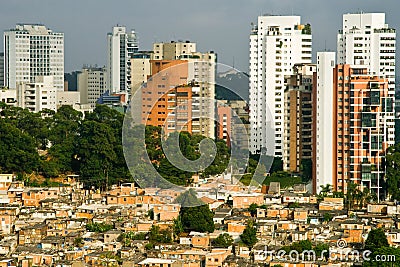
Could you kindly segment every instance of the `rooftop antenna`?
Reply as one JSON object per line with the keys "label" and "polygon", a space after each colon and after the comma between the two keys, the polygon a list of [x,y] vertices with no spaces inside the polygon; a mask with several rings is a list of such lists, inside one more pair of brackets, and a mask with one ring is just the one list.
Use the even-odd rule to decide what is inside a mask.
{"label": "rooftop antenna", "polygon": [[294,15],[293,12],[293,5],[291,8],[291,15],[293,16]]}
{"label": "rooftop antenna", "polygon": [[325,39],[325,52],[327,52],[327,41]]}
{"label": "rooftop antenna", "polygon": [[235,57],[233,56],[232,68],[234,69],[235,65]]}

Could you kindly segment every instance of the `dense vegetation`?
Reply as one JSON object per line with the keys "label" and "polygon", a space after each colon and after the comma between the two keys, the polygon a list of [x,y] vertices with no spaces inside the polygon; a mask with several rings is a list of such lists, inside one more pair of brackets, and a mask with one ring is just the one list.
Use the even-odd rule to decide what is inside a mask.
{"label": "dense vegetation", "polygon": [[220,234],[217,238],[212,241],[212,243],[213,247],[220,248],[227,248],[233,244],[233,238],[227,233],[223,233],[225,234]]}
{"label": "dense vegetation", "polygon": [[187,232],[193,231],[200,232],[207,232],[212,233],[215,227],[214,225],[213,218],[214,214],[209,209],[208,205],[200,205],[202,206],[186,207],[182,207],[180,213],[180,220],[182,223],[183,229]]}
{"label": "dense vegetation", "polygon": [[389,148],[387,152],[386,161],[386,181],[387,191],[390,196],[391,196],[392,200],[400,200],[400,177],[399,173],[400,165],[400,143],[398,143],[394,146]]}
{"label": "dense vegetation", "polygon": [[[48,110],[37,113],[32,113],[25,109],[0,104],[0,172],[21,174],[26,180],[31,174],[40,175],[44,178],[56,177],[62,174],[79,174],[86,187],[106,188],[109,184],[116,184],[120,182],[134,182],[125,161],[122,144],[122,135],[124,114],[99,104],[92,113],[83,114],[73,109],[69,106],[63,106],[56,112]],[[148,126],[145,132],[146,146],[151,162],[162,176],[173,183],[180,185],[186,185],[191,182],[192,172],[185,172],[175,167],[167,160],[161,147],[161,128]],[[225,169],[229,160],[229,151],[224,141],[217,141],[216,145],[218,149],[213,163],[201,173],[205,176],[222,173]],[[183,155],[191,161],[201,156],[197,145],[205,137],[182,132],[179,137],[180,147]],[[131,170],[135,176],[144,176],[148,172],[140,166],[135,166]],[[47,181],[44,185],[51,184]]]}
{"label": "dense vegetation", "polygon": [[[371,230],[368,235],[367,239],[365,242],[365,249],[370,251],[373,253],[369,255],[370,261],[365,261],[362,266],[369,267],[377,267],[396,266],[400,266],[400,249],[398,248],[390,247],[390,246],[384,231],[382,228],[377,228]],[[387,259],[387,262],[383,262],[382,259]],[[394,256],[396,258],[390,258]],[[377,259],[382,261],[376,261]]]}
{"label": "dense vegetation", "polygon": [[249,220],[243,232],[240,236],[241,241],[247,246],[249,247],[253,247],[258,241],[257,236],[257,231],[253,221],[251,220]]}

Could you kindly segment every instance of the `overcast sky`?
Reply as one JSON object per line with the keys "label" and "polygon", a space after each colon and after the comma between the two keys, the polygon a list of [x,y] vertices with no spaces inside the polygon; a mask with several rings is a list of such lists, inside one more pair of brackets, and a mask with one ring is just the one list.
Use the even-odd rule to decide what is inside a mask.
{"label": "overcast sky", "polygon": [[302,23],[311,23],[313,32],[313,52],[325,50],[325,42],[327,50],[336,50],[336,34],[342,23],[342,14],[362,11],[367,12],[386,12],[386,20],[390,27],[398,29],[400,24],[400,0],[269,0],[151,0],[139,1],[135,0],[2,0],[0,8],[0,26],[3,30],[14,28],[16,23],[41,23],[56,31],[65,32],[65,71],[79,70],[83,64],[91,64],[106,65],[106,34],[111,30],[112,26],[117,24],[124,25],[129,29],[135,29],[138,34],[141,50],[150,50],[154,41],[188,40],[196,42],[199,51],[205,51],[214,50],[218,55],[218,62],[231,65],[234,57],[236,68],[248,72],[248,44],[251,22],[257,22],[257,16],[267,13],[277,15],[302,15]]}

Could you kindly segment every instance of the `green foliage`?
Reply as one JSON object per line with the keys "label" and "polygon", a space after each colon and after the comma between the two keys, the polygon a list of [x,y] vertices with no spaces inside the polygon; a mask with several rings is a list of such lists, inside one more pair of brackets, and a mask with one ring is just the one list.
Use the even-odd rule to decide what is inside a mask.
{"label": "green foliage", "polygon": [[147,216],[152,220],[154,220],[154,210],[152,209],[151,208],[148,212]]}
{"label": "green foliage", "polygon": [[257,211],[258,205],[254,203],[253,203],[249,206],[248,210],[250,213],[253,218],[257,213]]}
{"label": "green foliage", "polygon": [[305,34],[310,35],[311,33],[311,26],[310,24],[306,24],[302,30],[302,34]]}
{"label": "green foliage", "polygon": [[333,217],[334,216],[330,213],[325,213],[324,216],[324,221],[327,222],[328,222],[332,221]]}
{"label": "green foliage", "polygon": [[288,253],[293,250],[297,251],[297,252],[301,253],[306,250],[312,250],[313,248],[312,244],[310,240],[303,240],[301,241],[292,243],[290,246],[286,246],[281,249],[285,250]]}
{"label": "green foliage", "polygon": [[209,209],[208,205],[200,205],[202,206],[186,207],[181,207],[180,213],[181,221],[183,225],[183,229],[186,231],[209,232],[210,233],[214,231],[213,213]]}
{"label": "green foliage", "polygon": [[35,170],[39,167],[39,157],[36,148],[35,141],[29,134],[25,133],[12,124],[5,121],[1,118],[0,123],[0,171],[4,173],[10,173],[14,172],[23,173],[30,173]]}
{"label": "green foliage", "polygon": [[150,242],[151,243],[146,244],[145,247],[146,250],[151,250],[156,246],[154,244]]}
{"label": "green foliage", "polygon": [[132,245],[132,241],[139,240],[146,240],[148,237],[148,233],[137,233],[130,231],[128,232],[123,233],[118,237],[117,241],[121,242],[125,247],[129,247]]}
{"label": "green foliage", "polygon": [[279,172],[283,171],[283,161],[281,157],[274,157],[273,162],[271,168],[269,172],[272,173]]}
{"label": "green foliage", "polygon": [[272,182],[280,182],[281,188],[285,188],[292,187],[293,185],[302,183],[302,181],[301,177],[293,177],[290,173],[281,171],[273,173],[269,176],[267,176],[263,183],[268,185]]}
{"label": "green foliage", "polygon": [[329,256],[329,245],[327,244],[317,244],[314,248],[315,254],[316,252],[317,257],[322,257],[322,252],[324,252],[323,256],[325,257],[325,260],[328,260]]}
{"label": "green foliage", "polygon": [[385,163],[386,161],[386,187],[388,192],[391,197],[392,200],[400,200],[400,171],[399,173],[400,167],[400,143],[397,143],[395,146],[388,148]]}
{"label": "green foliage", "polygon": [[[125,115],[104,105],[98,105],[92,113],[86,113],[84,119],[82,113],[75,110],[69,106],[61,106],[56,113],[47,109],[39,113],[32,113],[27,110],[2,105],[0,109],[1,120],[0,125],[0,167],[0,172],[28,173],[37,172],[47,178],[57,177],[61,174],[75,173],[80,175],[85,187],[106,188],[111,184],[116,184],[122,182],[132,182],[134,178],[149,181],[146,185],[163,187],[155,178],[157,174],[152,165],[167,180],[178,185],[187,185],[191,183],[192,172],[186,172],[175,167],[167,160],[161,147],[161,128],[149,126],[137,127],[132,134],[134,140],[127,140],[133,142],[138,140],[139,131],[145,129],[145,136],[146,146],[135,146],[133,150],[143,160],[129,165],[134,177],[132,177],[124,157],[122,142],[122,128]],[[224,141],[216,140],[217,151],[214,160],[200,175],[204,176],[220,174],[225,170],[229,160],[229,150]],[[200,157],[199,144],[205,137],[184,132],[179,134],[181,152],[188,160],[195,160]],[[146,162],[142,154],[146,151],[143,147],[146,147],[151,163]],[[46,150],[40,158],[38,150]]]}
{"label": "green foliage", "polygon": [[149,241],[153,243],[170,243],[173,241],[172,236],[172,231],[170,230],[160,230],[159,226],[157,226],[153,225],[148,235],[149,237]]}
{"label": "green foliage", "polygon": [[253,247],[258,241],[256,234],[257,234],[257,230],[256,229],[253,221],[251,220],[249,220],[246,227],[243,232],[240,236],[241,241],[246,245],[249,247]]}
{"label": "green foliage", "polygon": [[184,230],[183,224],[182,223],[181,218],[179,215],[178,218],[174,219],[173,231],[175,236],[179,236]]}
{"label": "green foliage", "polygon": [[319,197],[322,199],[326,197],[332,193],[332,185],[330,184],[326,184],[328,185],[321,185],[320,188],[321,188],[320,192]]}
{"label": "green foliage", "polygon": [[377,229],[372,229],[369,233],[367,238],[365,242],[365,249],[373,252],[377,250],[378,249],[385,247],[389,247],[389,244],[384,231],[382,228],[375,228]]}
{"label": "green foliage", "polygon": [[90,223],[86,225],[86,230],[90,231],[91,232],[103,233],[108,231],[114,228],[113,225],[102,223]]}
{"label": "green foliage", "polygon": [[223,233],[225,234],[220,234],[217,238],[212,241],[212,245],[217,248],[227,248],[233,244],[233,238],[227,233]]}
{"label": "green foliage", "polygon": [[305,183],[309,182],[312,178],[312,160],[310,159],[303,159],[301,162],[302,179]]}

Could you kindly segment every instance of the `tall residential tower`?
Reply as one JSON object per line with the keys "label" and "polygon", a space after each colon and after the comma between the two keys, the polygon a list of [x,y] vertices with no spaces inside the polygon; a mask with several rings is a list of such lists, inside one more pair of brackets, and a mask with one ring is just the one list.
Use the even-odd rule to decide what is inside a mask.
{"label": "tall residential tower", "polygon": [[253,153],[259,153],[265,151],[270,155],[274,151],[275,156],[282,157],[283,153],[284,131],[284,105],[285,75],[291,75],[294,64],[299,63],[307,64],[312,62],[312,38],[310,25],[302,25],[300,16],[259,16],[257,25],[254,25],[250,36],[250,66],[249,70],[250,80],[250,151]]}
{"label": "tall residential tower", "polygon": [[131,60],[132,55],[138,51],[138,40],[135,31],[127,32],[126,27],[122,26],[116,26],[112,28],[112,32],[107,34],[108,56],[107,70],[108,74],[107,81],[107,86],[111,93],[128,92],[129,94],[131,87]]}
{"label": "tall residential tower", "polygon": [[37,24],[28,25],[22,24],[18,24],[15,28],[4,32],[4,85],[10,88],[16,88],[18,83],[32,83],[36,82],[36,77],[41,76],[53,76],[54,85],[59,91],[64,89],[64,33],[54,32],[43,25]]}

